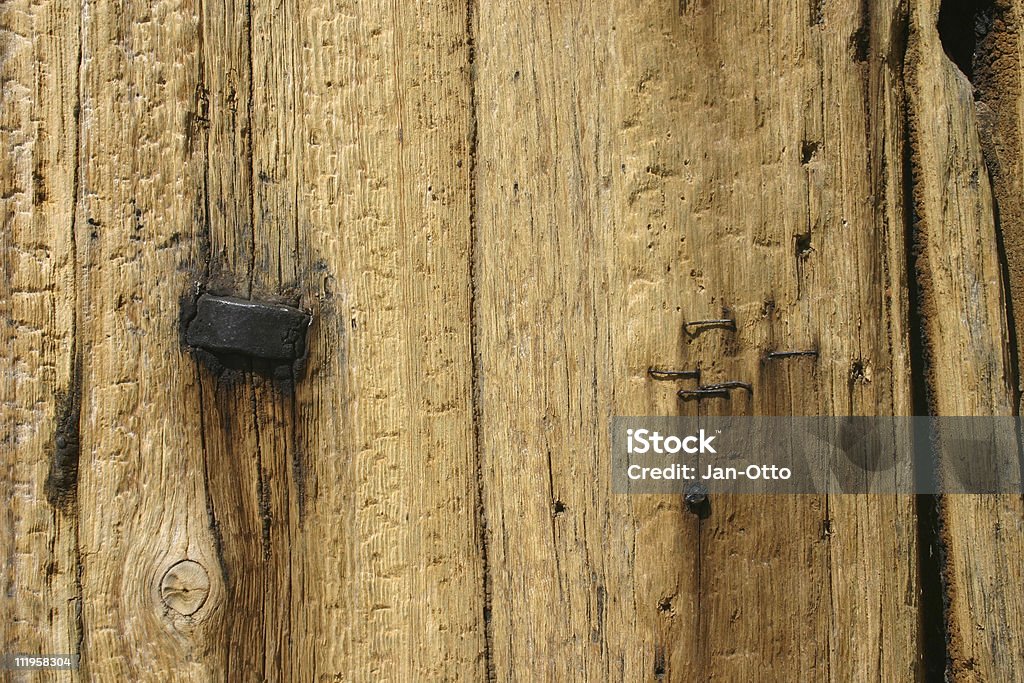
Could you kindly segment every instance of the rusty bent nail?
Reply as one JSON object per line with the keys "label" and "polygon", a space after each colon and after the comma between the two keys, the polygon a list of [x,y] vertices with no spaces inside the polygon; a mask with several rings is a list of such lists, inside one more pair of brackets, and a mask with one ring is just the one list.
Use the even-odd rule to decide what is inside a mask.
{"label": "rusty bent nail", "polygon": [[728,381],[720,383],[700,386],[694,390],[680,390],[677,394],[680,399],[685,401],[703,398],[719,397],[720,398],[730,398],[730,390],[735,389],[742,389],[752,394],[754,389],[751,384],[740,381]]}
{"label": "rusty bent nail", "polygon": [[800,351],[773,351],[766,354],[766,358],[770,360],[797,357],[818,357],[818,350],[802,350]]}
{"label": "rusty bent nail", "polygon": [[691,370],[668,370],[648,367],[648,375],[655,380],[678,380],[691,379],[700,380],[701,371],[699,369]]}
{"label": "rusty bent nail", "polygon": [[691,328],[708,327],[725,327],[734,330],[736,329],[736,321],[733,319],[710,319],[706,320],[691,321],[684,323],[683,330],[689,333]]}
{"label": "rusty bent nail", "polygon": [[720,390],[743,389],[749,393],[753,393],[753,388],[751,384],[740,381],[727,381],[720,383],[701,386],[700,389],[707,390]]}
{"label": "rusty bent nail", "polygon": [[677,392],[678,397],[684,401],[715,397],[728,399],[730,396],[728,390],[716,389],[707,389],[702,387],[695,390],[681,390]]}

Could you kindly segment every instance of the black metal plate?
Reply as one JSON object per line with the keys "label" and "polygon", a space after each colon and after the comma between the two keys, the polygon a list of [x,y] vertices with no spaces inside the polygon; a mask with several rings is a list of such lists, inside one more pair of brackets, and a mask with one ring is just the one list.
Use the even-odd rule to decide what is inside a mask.
{"label": "black metal plate", "polygon": [[203,294],[197,299],[195,316],[188,324],[185,341],[191,346],[207,350],[215,354],[236,354],[253,358],[287,362],[295,361],[304,356],[307,330],[311,317],[303,311],[286,305],[264,303],[232,297]]}

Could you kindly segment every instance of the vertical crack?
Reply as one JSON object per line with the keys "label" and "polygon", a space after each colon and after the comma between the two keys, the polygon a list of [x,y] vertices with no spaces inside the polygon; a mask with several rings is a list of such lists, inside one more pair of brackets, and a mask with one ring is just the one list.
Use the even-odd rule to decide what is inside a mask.
{"label": "vertical crack", "polygon": [[255,273],[256,252],[255,229],[255,181],[256,177],[254,147],[254,113],[255,69],[253,40],[254,36],[253,23],[252,0],[248,0],[246,4],[247,40],[250,73],[247,103],[247,150],[249,173],[250,173],[248,195],[250,251],[247,297],[251,299]]}
{"label": "vertical crack", "polygon": [[[926,681],[943,681],[948,658],[947,638],[945,617],[947,606],[943,580],[944,548],[942,541],[940,508],[942,499],[939,495],[918,493],[915,497],[918,572],[920,587],[919,611],[922,670]],[[912,198],[913,182],[910,166],[911,144],[908,139],[906,145],[904,180],[908,196],[906,206],[907,272],[909,291],[909,340],[911,369],[912,415],[921,417],[931,415],[930,391],[924,322],[921,310],[921,296],[917,280],[916,228],[917,219]],[[932,453],[931,437],[927,423],[917,419],[915,423],[914,450],[916,454],[915,479],[918,490],[936,490],[935,471],[930,465]]]}
{"label": "vertical crack", "polygon": [[208,525],[213,541],[213,548],[217,558],[226,591],[230,592],[231,588],[228,565],[225,558],[223,537],[218,518],[210,484],[210,474],[209,451],[206,439],[206,414],[203,395],[202,378],[197,365],[196,379],[200,426],[200,441],[203,457],[203,487],[207,513]]}
{"label": "vertical crack", "polygon": [[[200,238],[199,254],[203,259],[202,272],[202,282],[208,282],[210,275],[212,258],[210,201],[209,190],[210,167],[209,144],[209,123],[208,121],[203,141],[203,174],[200,200],[202,213],[201,222],[199,230]],[[205,17],[206,5],[205,0],[199,0],[198,9],[197,44],[198,61],[197,68],[198,73],[197,78],[198,86],[205,92],[206,73],[205,54]]]}
{"label": "vertical crack", "polygon": [[[83,7],[79,20],[75,78],[76,101],[73,110],[75,136],[72,186],[70,232],[70,246],[72,275],[73,309],[71,325],[70,380],[72,384],[71,395],[74,406],[75,436],[80,439],[80,417],[82,386],[82,365],[79,338],[79,318],[81,314],[81,282],[79,276],[80,256],[77,238],[78,223],[77,219],[80,202],[82,163],[82,130],[81,115],[84,85],[84,49],[87,13]],[[84,604],[83,578],[84,571],[80,532],[80,510],[77,504],[80,452],[76,442],[75,465],[75,503],[72,523],[75,582],[75,652],[79,658],[79,673],[83,680],[88,680],[88,665],[85,648]]]}
{"label": "vertical crack", "polygon": [[58,396],[58,414],[54,437],[54,450],[50,468],[44,487],[48,501],[52,506],[71,514],[77,513],[77,498],[79,471],[80,445],[81,387],[81,373],[80,358],[76,349],[77,343],[73,336],[71,355],[70,385],[66,392]]}
{"label": "vertical crack", "polygon": [[[912,115],[909,93],[914,86],[906,71],[911,40],[909,20],[903,44],[902,72],[903,148],[902,169],[906,271],[908,290],[908,338],[911,373],[911,410],[913,416],[924,417],[932,414],[933,398],[931,394],[930,349],[925,322],[927,277],[923,241],[917,209],[917,181],[919,170],[916,154],[916,124]],[[925,681],[944,681],[949,656],[946,623],[947,602],[943,574],[945,559],[940,513],[941,499],[938,495],[917,493],[914,497],[916,524],[918,577],[920,594],[918,607],[920,650],[920,673]],[[935,473],[931,466],[932,445],[927,422],[915,420],[914,446],[915,458],[915,484],[918,490],[936,490]]]}
{"label": "vertical crack", "polygon": [[480,256],[476,207],[477,203],[476,181],[477,171],[478,127],[476,92],[476,9],[475,0],[467,0],[465,30],[469,76],[468,82],[469,130],[468,174],[469,184],[469,235],[470,339],[472,368],[471,379],[473,433],[472,446],[476,461],[476,521],[478,541],[481,553],[483,602],[482,617],[484,629],[484,662],[487,681],[496,681],[496,673],[493,654],[492,595],[493,587],[489,554],[489,533],[485,496],[483,450],[481,442],[482,395],[480,379],[481,355],[479,334],[478,267]]}

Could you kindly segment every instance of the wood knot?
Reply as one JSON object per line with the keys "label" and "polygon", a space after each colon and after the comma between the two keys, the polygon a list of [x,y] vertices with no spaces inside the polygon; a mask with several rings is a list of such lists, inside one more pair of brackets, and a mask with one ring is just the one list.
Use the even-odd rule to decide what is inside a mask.
{"label": "wood knot", "polygon": [[183,616],[190,616],[197,612],[207,600],[210,592],[210,581],[208,573],[203,566],[196,562],[189,560],[182,560],[170,567],[162,578],[160,588],[161,597],[165,605],[170,609]]}

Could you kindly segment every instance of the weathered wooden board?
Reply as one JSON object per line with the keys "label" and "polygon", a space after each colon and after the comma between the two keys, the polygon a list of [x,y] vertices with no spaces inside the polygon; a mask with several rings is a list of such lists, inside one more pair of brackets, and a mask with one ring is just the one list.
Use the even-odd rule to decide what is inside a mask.
{"label": "weathered wooden board", "polygon": [[[471,388],[469,218],[471,116],[465,5],[380,7],[371,12],[329,3],[312,8],[218,4],[88,4],[80,31],[57,12],[48,30],[46,7],[9,8],[10,38],[26,40],[10,64],[12,94],[26,102],[5,124],[5,144],[25,151],[5,169],[5,199],[14,223],[5,224],[5,258],[21,258],[8,297],[12,357],[24,375],[5,385],[5,440],[18,450],[5,483],[20,496],[4,539],[23,564],[7,572],[12,617],[4,646],[26,652],[82,650],[82,676],[99,680],[254,680],[483,678],[484,618]],[[317,313],[306,376],[298,389],[260,377],[217,377],[179,348],[178,303],[199,287],[298,304]],[[67,481],[60,510],[47,505],[43,491],[61,402],[54,391],[65,391],[81,404],[81,473]],[[77,347],[82,383],[73,387],[71,361]],[[80,644],[75,610],[81,598],[84,630]]]}
{"label": "weathered wooden board", "polygon": [[[74,209],[78,182],[76,105],[78,88],[79,12],[58,2],[25,2],[5,3],[0,9],[0,100],[0,269],[0,345],[0,494],[4,503],[0,548],[4,561],[0,607],[0,638],[3,652],[77,652],[81,636],[77,517],[60,511],[71,502],[60,493],[75,478],[73,428],[64,432],[64,449],[55,448],[55,425],[73,425],[78,420],[76,357],[82,350],[76,342],[76,298],[77,258]],[[56,465],[49,497],[46,485],[54,461]]]}
{"label": "weathered wooden board", "polygon": [[295,653],[307,669],[300,678],[322,677],[328,680],[475,680],[485,678],[483,558],[480,548],[471,355],[471,117],[467,6],[448,1],[365,5],[325,3],[314,8],[298,3],[295,18],[302,32],[292,38],[302,79],[294,86],[299,110],[295,145],[303,154],[298,170],[298,233],[308,267],[306,300],[318,313],[306,382],[299,384],[295,417],[308,497],[302,533],[304,548],[293,576],[305,585],[305,597],[292,605],[307,623],[294,627],[304,649]]}
{"label": "weathered wooden board", "polygon": [[[479,139],[476,196],[478,283],[476,342],[482,383],[481,440],[490,567],[494,667],[502,681],[527,660],[547,679],[756,680],[767,669],[792,678],[909,679],[918,663],[915,522],[910,499],[822,497],[716,500],[710,518],[700,522],[675,499],[609,499],[607,421],[613,414],[674,414],[680,409],[672,387],[646,379],[647,366],[701,368],[707,381],[742,380],[754,384],[753,394],[684,409],[743,414],[910,414],[905,282],[901,65],[904,18],[897,3],[882,3],[867,13],[836,3],[820,7],[710,3],[585,3],[486,3],[479,6],[476,91]],[[737,320],[737,331],[712,329],[692,338],[683,334],[684,321],[725,317]],[[764,362],[766,351],[819,350],[819,358]]]}
{"label": "weathered wooden board", "polygon": [[[912,16],[912,48],[909,60],[915,203],[919,221],[914,232],[918,253],[917,272],[922,294],[923,337],[927,352],[931,410],[938,415],[1016,415],[1019,395],[1012,314],[1008,320],[1008,297],[1022,310],[1020,279],[1021,216],[1019,210],[1020,157],[1000,165],[998,157],[1010,143],[1019,151],[1019,113],[1008,114],[1006,98],[1014,97],[1012,108],[1020,107],[1019,91],[1006,83],[1020,81],[1019,5],[996,3],[1007,23],[990,35],[989,57],[980,59],[979,74],[1004,79],[995,87],[974,88],[967,75],[950,57],[967,59],[959,64],[973,76],[974,53],[955,42],[956,30],[971,32],[983,26],[969,10],[942,16],[940,37],[940,3],[934,0],[915,4]],[[1024,507],[1020,496],[950,496],[939,502],[942,571],[947,602],[946,633],[949,680],[957,681],[1012,681],[1024,679],[1024,662],[1019,654],[1024,648],[1024,565]],[[951,2],[963,10],[985,8]]]}
{"label": "weathered wooden board", "polygon": [[[66,4],[9,0],[0,11],[3,367],[0,377],[4,582],[0,653],[81,652],[83,680],[755,680],[910,680],[947,667],[955,680],[1020,679],[1022,505],[1018,498],[952,498],[941,505],[944,593],[921,594],[918,519],[912,497],[716,497],[702,520],[675,497],[610,494],[608,424],[614,414],[1015,414],[1019,399],[1015,309],[1021,302],[1019,4],[1006,0],[973,51],[981,56],[972,90],[938,31],[939,0],[863,3],[590,2],[145,2]],[[293,305],[312,312],[308,358],[280,376],[225,370],[182,347],[180,310],[201,291]],[[704,381],[745,380],[754,390],[719,399],[680,404],[673,384],[648,379],[648,366],[701,368]],[[922,614],[946,598],[946,648],[922,636]],[[724,317],[737,324],[687,334],[686,321]],[[768,351],[814,350],[818,355],[768,360]]]}

